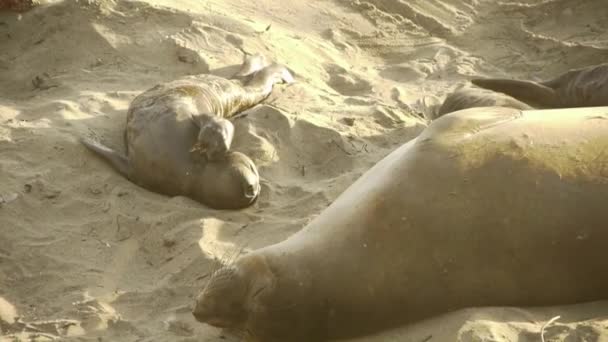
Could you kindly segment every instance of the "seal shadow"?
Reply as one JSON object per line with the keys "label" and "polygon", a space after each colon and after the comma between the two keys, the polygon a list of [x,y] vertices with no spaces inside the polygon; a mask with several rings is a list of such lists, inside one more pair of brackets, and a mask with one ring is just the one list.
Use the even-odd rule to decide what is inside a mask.
{"label": "seal shadow", "polygon": [[[544,337],[546,341],[591,342],[600,342],[598,330],[602,327],[587,324],[588,320],[600,320],[608,318],[608,311],[606,311],[606,300],[586,303],[561,306],[539,307],[475,307],[462,309],[442,314],[417,322],[392,329],[372,335],[353,339],[348,342],[419,341],[446,341],[458,336],[457,342],[487,341],[504,342],[541,342],[540,333],[541,327],[554,317],[566,311],[568,316],[563,315],[555,322],[545,327]],[[444,327],[438,330],[437,326]]]}

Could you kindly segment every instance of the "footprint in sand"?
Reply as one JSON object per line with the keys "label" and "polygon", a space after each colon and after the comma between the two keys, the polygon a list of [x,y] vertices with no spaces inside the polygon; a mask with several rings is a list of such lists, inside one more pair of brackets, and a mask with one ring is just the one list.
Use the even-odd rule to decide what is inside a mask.
{"label": "footprint in sand", "polygon": [[[331,41],[334,46],[340,50],[349,53],[356,53],[360,50],[356,46],[349,43],[348,41],[351,40],[353,35],[360,37],[360,34],[354,31],[347,31],[339,29],[326,29],[321,35],[322,37]],[[345,33],[351,37],[345,37],[343,33]]]}
{"label": "footprint in sand", "polygon": [[77,320],[65,319],[26,321],[19,315],[15,307],[3,297],[0,297],[0,341],[37,341],[56,340],[61,336],[76,336],[84,334],[84,331]]}
{"label": "footprint in sand", "polygon": [[205,47],[209,45],[208,34],[203,30],[196,26],[192,26],[181,31],[167,38],[167,41],[170,46],[173,45],[178,61],[194,66],[197,69],[193,70],[198,73],[204,73],[209,71],[210,67],[205,57],[201,52],[201,47]]}
{"label": "footprint in sand", "polygon": [[345,69],[335,64],[328,64],[323,66],[330,77],[327,84],[333,89],[339,93],[346,96],[367,95],[373,90],[371,83],[354,74],[350,73]]}
{"label": "footprint in sand", "polygon": [[418,80],[423,78],[427,75],[420,71],[415,68],[410,66],[400,65],[395,65],[384,68],[379,74],[383,77],[397,82],[409,82],[414,80]]}

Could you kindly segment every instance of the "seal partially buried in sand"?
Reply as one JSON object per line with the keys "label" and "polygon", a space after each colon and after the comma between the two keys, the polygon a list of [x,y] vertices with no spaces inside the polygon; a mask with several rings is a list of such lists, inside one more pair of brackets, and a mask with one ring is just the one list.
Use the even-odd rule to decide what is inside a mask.
{"label": "seal partially buried in sand", "polygon": [[[251,67],[250,61],[246,60],[237,76],[251,76],[244,87],[237,81],[210,75],[191,76],[154,87],[136,97],[128,108],[125,138],[126,156],[88,139],[82,139],[83,144],[106,159],[122,174],[135,183],[150,190],[171,196],[183,195],[196,200],[210,207],[221,209],[235,209],[247,207],[255,201],[260,192],[259,177],[256,166],[245,154],[229,150],[232,139],[233,126],[224,118],[256,105],[270,94],[273,84],[281,80],[292,81],[290,72],[282,65],[274,64]],[[202,147],[209,156],[205,157],[191,151],[192,147]]]}
{"label": "seal partially buried in sand", "polygon": [[528,111],[499,107],[482,107],[455,112],[432,122],[419,137],[396,150],[363,175],[307,226],[283,242],[248,253],[215,273],[198,296],[192,313],[200,321],[239,332],[249,341],[321,341],[365,335],[417,321],[460,308],[486,306],[540,306],[584,302],[608,298],[608,265],[605,252],[608,239],[608,131],[607,108]]}
{"label": "seal partially buried in sand", "polygon": [[460,86],[452,92],[448,94],[442,104],[427,117],[430,120],[434,120],[446,114],[457,111],[470,108],[494,106],[514,108],[523,110],[528,109],[533,109],[532,107],[510,96],[500,93],[480,88],[467,86]]}
{"label": "seal partially buried in sand", "polygon": [[602,64],[571,70],[551,80],[542,82],[536,82],[525,80],[515,80],[495,78],[477,78],[470,80],[474,85],[491,90],[504,93],[537,108],[559,108],[582,107],[608,106],[608,64]]}

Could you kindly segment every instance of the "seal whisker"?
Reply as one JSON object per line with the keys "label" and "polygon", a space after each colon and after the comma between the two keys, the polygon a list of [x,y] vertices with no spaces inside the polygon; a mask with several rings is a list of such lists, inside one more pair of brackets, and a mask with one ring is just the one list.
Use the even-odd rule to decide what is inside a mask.
{"label": "seal whisker", "polygon": [[556,321],[562,317],[559,315],[556,316],[552,318],[544,324],[541,327],[540,333],[541,337],[541,342],[545,342],[544,333],[545,333],[545,329]]}

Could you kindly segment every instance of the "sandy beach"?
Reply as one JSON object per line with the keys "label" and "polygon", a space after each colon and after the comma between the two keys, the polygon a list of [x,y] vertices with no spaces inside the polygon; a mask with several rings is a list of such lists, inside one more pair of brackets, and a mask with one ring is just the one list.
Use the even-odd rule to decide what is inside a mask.
{"label": "sandy beach", "polygon": [[[423,103],[440,102],[446,94],[475,75],[539,80],[549,78],[569,69],[605,62],[608,58],[608,7],[604,0],[306,0],[141,0],[48,0],[24,13],[0,12],[0,341],[238,341],[220,330],[194,321],[190,309],[194,297],[214,269],[241,253],[284,240],[314,218],[363,173],[397,147],[417,136],[426,126]],[[122,151],[127,106],[136,95],[159,83],[202,72],[229,77],[243,60],[243,53],[261,53],[293,70],[296,83],[276,86],[271,96],[235,122],[236,132],[233,148],[250,156],[259,168],[262,191],[259,199],[251,208],[235,211],[215,211],[185,197],[171,198],[145,190],[127,180],[77,142],[80,136],[92,137]],[[608,341],[608,301],[550,308],[470,308],[357,341],[440,342],[444,341],[525,342],[540,341],[540,328],[555,315],[561,318],[545,329],[545,341]]]}

